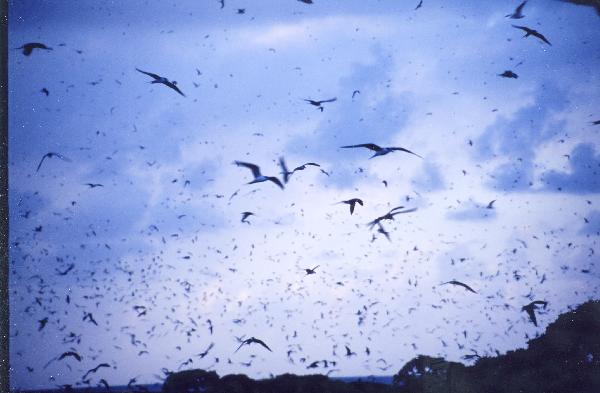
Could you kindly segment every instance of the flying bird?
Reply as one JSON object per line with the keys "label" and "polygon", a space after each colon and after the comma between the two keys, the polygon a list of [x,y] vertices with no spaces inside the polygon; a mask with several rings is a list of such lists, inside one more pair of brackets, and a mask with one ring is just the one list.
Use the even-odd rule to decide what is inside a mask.
{"label": "flying bird", "polygon": [[345,344],[346,354],[345,356],[350,357],[356,355],[358,355],[354,352],[352,352],[350,348],[346,345]]}
{"label": "flying bird", "polygon": [[354,90],[352,94],[352,98],[353,100],[356,94],[360,94],[361,93],[360,90]]}
{"label": "flying bird", "polygon": [[504,17],[508,17],[512,19],[520,19],[524,17],[524,16],[522,13],[522,11],[527,2],[527,0],[525,0],[518,6],[512,14],[508,14]]}
{"label": "flying bird", "polygon": [[67,162],[71,162],[71,160],[64,156],[58,153],[54,152],[48,152],[43,156],[38,165],[36,170],[36,174],[39,171],[42,165],[42,164],[46,158],[51,158],[56,157],[62,160]]}
{"label": "flying bird", "polygon": [[382,221],[385,220],[394,220],[394,216],[400,214],[410,213],[416,211],[417,209],[418,208],[414,208],[406,210],[401,211],[399,210],[405,207],[403,206],[399,206],[392,209],[387,213],[384,215],[379,217],[372,221],[366,224],[369,226],[370,230],[371,229]]}
{"label": "flying bird", "polygon": [[311,269],[309,268],[302,269],[305,270],[306,274],[307,275],[316,274],[315,270],[321,265],[318,265]]}
{"label": "flying bird", "polygon": [[249,345],[253,343],[259,344],[271,352],[273,351],[261,340],[254,337],[251,337],[247,339],[242,341],[240,345],[234,353],[238,351],[242,348],[241,347],[245,345]]}
{"label": "flying bird", "polygon": [[251,170],[254,177],[254,180],[246,184],[251,184],[263,182],[270,181],[278,185],[283,191],[284,187],[280,180],[276,177],[270,176],[264,176],[261,174],[259,166],[255,165],[255,164],[237,161],[233,161],[237,166],[241,166],[247,168]]}
{"label": "flying bird", "polygon": [[317,101],[319,100],[304,99],[304,101],[305,101],[314,106],[315,106],[323,112],[324,109],[322,105],[323,103],[327,103],[336,101],[337,99],[335,96],[334,98],[325,100],[323,100]]}
{"label": "flying bird", "polygon": [[488,209],[492,209],[495,207],[493,206],[496,201],[497,200],[493,200],[491,201],[490,201],[486,207]]}
{"label": "flying bird", "polygon": [[549,45],[553,45],[546,39],[546,37],[537,31],[533,29],[523,26],[512,25],[513,27],[524,31],[525,35],[522,37],[525,38],[531,35],[532,35],[536,37]]}
{"label": "flying bird", "polygon": [[597,121],[592,121],[591,124],[594,125],[600,125],[600,120],[595,120]]}
{"label": "flying bird", "polygon": [[96,373],[99,369],[104,367],[106,368],[110,368],[110,365],[106,363],[102,363],[93,368],[88,370],[84,375],[81,379],[85,379],[90,373]]}
{"label": "flying bird", "polygon": [[250,222],[246,219],[250,216],[255,214],[251,212],[242,212],[242,217],[241,222],[244,222],[250,224]]}
{"label": "flying bird", "polygon": [[306,4],[313,4],[313,1],[311,0],[297,0]]}
{"label": "flying bird", "polygon": [[43,88],[39,91],[41,92],[47,96],[49,96],[49,90],[47,88]]}
{"label": "flying bird", "polygon": [[522,307],[522,311],[526,311],[532,323],[537,327],[537,322],[536,318],[535,311],[536,310],[538,305],[541,305],[545,309],[548,303],[545,301],[541,301],[537,300],[539,301],[534,301]]}
{"label": "flying bird", "polygon": [[402,151],[416,156],[422,158],[421,156],[407,149],[400,147],[381,147],[375,144],[371,143],[364,143],[366,144],[349,145],[345,146],[341,146],[341,148],[366,148],[375,152],[375,154],[369,158],[372,158],[385,155],[394,151]]}
{"label": "flying bird", "polygon": [[161,83],[165,85],[179,93],[181,95],[185,97],[185,95],[177,86],[177,82],[175,81],[170,81],[166,78],[150,72],[143,71],[137,68],[134,68],[139,72],[145,74],[155,79],[150,82],[150,83],[154,84],[155,83]]}
{"label": "flying bird", "polygon": [[357,203],[363,206],[363,202],[361,199],[357,198],[352,198],[352,199],[339,202],[338,204],[344,203],[349,205],[351,215],[353,214],[356,204]]}
{"label": "flying bird", "polygon": [[22,49],[22,53],[26,56],[32,55],[31,54],[34,49],[54,50],[52,48],[45,45],[45,44],[33,42],[34,43],[27,43],[15,49]]}
{"label": "flying bird", "polygon": [[69,352],[65,352],[59,356],[58,360],[61,360],[67,357],[74,357],[77,361],[81,362],[82,359],[80,355],[77,353],[73,351],[67,351]]}
{"label": "flying bird", "polygon": [[517,79],[518,77],[518,75],[512,71],[511,70],[507,70],[502,73],[497,75],[506,78],[512,78]]}
{"label": "flying bird", "polygon": [[418,4],[414,10],[417,10],[422,7],[423,3],[423,0],[421,0]]}
{"label": "flying bird", "polygon": [[48,321],[48,317],[46,317],[38,321],[39,324],[38,331],[41,331],[46,325]]}
{"label": "flying bird", "polygon": [[87,183],[83,184],[86,185],[90,187],[90,188],[103,187],[104,187],[103,184],[95,183]]}
{"label": "flying bird", "polygon": [[454,280],[453,280],[440,284],[441,285],[450,284],[464,287],[467,290],[474,293],[478,293],[477,292],[467,285],[461,282]]}

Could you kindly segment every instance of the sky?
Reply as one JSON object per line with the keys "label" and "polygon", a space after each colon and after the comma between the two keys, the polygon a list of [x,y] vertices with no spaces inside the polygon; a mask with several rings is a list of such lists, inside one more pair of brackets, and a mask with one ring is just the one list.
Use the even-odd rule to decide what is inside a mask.
{"label": "sky", "polygon": [[[9,3],[9,89],[10,387],[97,386],[102,378],[110,384],[160,383],[166,372],[197,368],[264,378],[277,374],[392,375],[419,353],[463,362],[466,354],[495,356],[524,346],[562,312],[599,295],[600,175],[600,67],[600,16],[592,7],[551,0],[526,2],[522,19],[506,18],[520,3],[442,0],[404,1],[313,0],[313,5],[294,0],[224,0],[158,2],[16,1]],[[320,164],[294,172],[283,190],[271,181],[253,184],[251,170],[234,164],[235,160],[259,165],[263,175],[281,177],[279,157],[292,169],[310,162]],[[367,148],[340,148],[365,143],[405,148],[421,157],[398,150],[376,158]],[[366,224],[400,205],[410,212],[380,222],[390,238]],[[537,328],[520,308],[535,299],[549,302],[537,312]],[[175,80],[183,96],[135,68]],[[41,42],[53,50],[36,49],[27,57],[18,48],[29,42]],[[552,45],[546,43],[510,25],[525,26],[539,31]],[[255,344],[240,346],[240,340],[252,337],[262,339],[273,352]],[[343,200],[362,199],[352,215]],[[468,284],[476,293],[443,282],[453,280]],[[319,108],[305,101],[335,99]],[[59,356],[72,350],[82,359]],[[242,223],[242,211],[255,213]],[[518,78],[499,76],[510,69]],[[87,373],[102,362],[110,366]]]}

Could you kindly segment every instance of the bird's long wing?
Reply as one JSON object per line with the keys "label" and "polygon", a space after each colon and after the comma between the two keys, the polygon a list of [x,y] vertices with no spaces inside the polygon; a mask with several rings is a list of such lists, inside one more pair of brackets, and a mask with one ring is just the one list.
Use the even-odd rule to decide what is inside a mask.
{"label": "bird's long wing", "polygon": [[279,186],[283,191],[284,188],[284,186],[281,182],[277,177],[268,177],[268,180],[273,182]]}
{"label": "bird's long wing", "polygon": [[173,83],[169,82],[165,84],[177,92],[181,95],[185,97],[185,95],[178,87],[178,86]]}
{"label": "bird's long wing", "polygon": [[538,32],[533,32],[532,35],[536,36],[538,38],[549,45],[552,45],[546,38],[544,35]]}
{"label": "bird's long wing", "polygon": [[527,33],[530,34],[532,33],[532,30],[530,28],[523,26],[511,25],[512,27],[522,30]]}
{"label": "bird's long wing", "polygon": [[261,345],[265,348],[271,352],[273,351],[261,340],[260,339],[256,339],[255,342]]}
{"label": "bird's long wing", "polygon": [[139,72],[145,74],[152,77],[153,78],[157,80],[161,78],[159,75],[152,73],[141,70],[137,68],[134,68]]}
{"label": "bird's long wing", "polygon": [[320,167],[320,165],[316,163],[310,162],[303,164],[295,168],[292,172],[294,172],[298,170],[302,170],[305,169],[306,166],[313,166]]}
{"label": "bird's long wing", "polygon": [[398,214],[410,213],[415,211],[419,209],[417,208],[413,208],[411,209],[410,209],[402,211],[398,211],[391,213],[393,217],[394,216]]}
{"label": "bird's long wing", "polygon": [[337,100],[337,98],[335,97],[330,99],[317,101],[320,104],[324,103],[333,102]]}
{"label": "bird's long wing", "polygon": [[251,170],[253,175],[255,178],[261,176],[260,168],[256,165],[255,164],[237,161],[234,161],[234,163],[238,166],[246,167],[247,168]]}
{"label": "bird's long wing", "polygon": [[288,169],[285,162],[283,157],[280,157],[279,160],[279,165],[282,171],[281,174],[283,175],[284,183],[287,183],[289,179],[289,175],[291,174]]}
{"label": "bird's long wing", "polygon": [[234,353],[238,352],[241,347],[246,344],[246,341],[242,341],[240,345],[236,350]]}
{"label": "bird's long wing", "polygon": [[402,151],[407,153],[412,154],[420,158],[424,158],[423,157],[407,149],[400,147],[392,147],[389,149],[393,150]]}
{"label": "bird's long wing", "polygon": [[381,150],[381,147],[375,144],[371,143],[367,143],[365,144],[349,145],[345,146],[341,146],[341,148],[356,148],[363,147],[376,152]]}
{"label": "bird's long wing", "polygon": [[38,172],[42,165],[42,164],[46,157],[48,157],[48,154],[47,154],[43,156],[39,163],[37,167],[36,172]]}

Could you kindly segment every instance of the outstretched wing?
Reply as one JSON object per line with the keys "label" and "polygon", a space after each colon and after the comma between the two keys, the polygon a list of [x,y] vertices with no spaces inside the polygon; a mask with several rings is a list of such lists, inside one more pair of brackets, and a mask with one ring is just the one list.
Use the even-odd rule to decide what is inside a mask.
{"label": "outstretched wing", "polygon": [[141,70],[137,68],[134,68],[139,72],[145,74],[152,77],[153,78],[157,80],[161,78],[159,75],[152,73]]}
{"label": "outstretched wing", "polygon": [[273,351],[268,347],[266,343],[265,344],[262,340],[258,339],[255,339],[255,342],[261,345],[265,348],[271,352]]}
{"label": "outstretched wing", "polygon": [[246,167],[247,168],[251,170],[253,175],[255,178],[261,176],[260,169],[257,165],[250,163],[242,162],[238,161],[234,161],[234,163],[238,166]]}
{"label": "outstretched wing", "polygon": [[396,211],[392,213],[391,212],[392,216],[394,216],[398,214],[410,213],[415,211],[419,209],[415,208],[411,208],[413,209],[410,209],[402,211]]}
{"label": "outstretched wing", "polygon": [[527,34],[531,34],[532,32],[533,31],[529,28],[524,26],[510,25],[513,27],[521,30],[527,33]]}
{"label": "outstretched wing", "polygon": [[335,97],[330,99],[325,100],[321,100],[317,102],[320,104],[324,103],[333,102],[337,100],[337,98]]}
{"label": "outstretched wing", "polygon": [[407,149],[400,147],[392,147],[388,149],[399,151],[402,151],[407,153],[412,154],[420,158],[424,158],[419,155]]}
{"label": "outstretched wing", "polygon": [[284,189],[284,185],[281,182],[277,177],[268,177],[268,181],[269,180],[273,182],[279,186],[282,190]]}
{"label": "outstretched wing", "polygon": [[358,148],[363,147],[376,152],[381,150],[382,148],[379,146],[375,144],[371,143],[367,143],[365,144],[361,144],[344,146],[340,147],[342,148]]}
{"label": "outstretched wing", "polygon": [[288,169],[286,165],[283,157],[280,157],[279,160],[279,165],[282,171],[281,173],[282,173],[284,181],[284,183],[287,183],[289,179],[289,175],[291,174]]}
{"label": "outstretched wing", "polygon": [[533,32],[532,35],[533,35],[540,39],[544,42],[548,44],[548,45],[552,45],[546,38],[544,35],[538,32]]}
{"label": "outstretched wing", "polygon": [[234,353],[238,352],[241,347],[246,344],[246,341],[242,341],[240,345],[236,350]]}
{"label": "outstretched wing", "polygon": [[177,92],[181,95],[185,97],[185,95],[178,87],[178,86],[171,82],[167,82],[166,85],[171,88]]}
{"label": "outstretched wing", "polygon": [[41,167],[43,162],[44,162],[45,158],[49,157],[48,156],[48,154],[45,154],[40,161],[37,167],[36,172],[38,172]]}

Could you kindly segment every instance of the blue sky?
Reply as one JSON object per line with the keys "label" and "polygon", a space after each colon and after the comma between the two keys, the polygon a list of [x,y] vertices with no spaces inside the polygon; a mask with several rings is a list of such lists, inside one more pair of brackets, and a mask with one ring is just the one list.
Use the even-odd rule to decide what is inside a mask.
{"label": "blue sky", "polygon": [[[599,93],[600,20],[592,8],[555,1],[528,1],[521,20],[505,18],[518,4],[511,1],[427,1],[416,11],[417,1],[318,1],[310,6],[294,0],[253,2],[208,0],[176,2],[11,2],[9,9],[9,49],[31,42],[45,42],[53,51],[34,50],[28,58],[13,48],[9,53],[9,141],[11,386],[29,388],[80,383],[85,372],[103,361],[112,366],[91,375],[90,383],[158,382],[162,367],[175,370],[192,357],[191,367],[262,377],[282,373],[328,372],[333,369],[306,370],[309,363],[324,359],[337,361],[332,375],[393,374],[416,354],[440,355],[456,361],[473,350],[491,355],[523,346],[562,311],[598,295],[599,175]],[[282,155],[291,167],[317,161],[329,176],[312,167],[294,174],[283,192],[271,182],[248,186],[250,171],[231,164],[235,160],[256,163],[266,175],[280,175],[277,160]],[[364,225],[397,205],[419,209],[384,224],[391,241]],[[408,148],[424,158],[397,152],[372,159],[368,150],[339,148],[365,142]],[[536,298],[550,302],[534,327],[520,308]],[[177,81],[186,98],[136,71],[136,67]],[[261,337],[274,351],[249,346],[234,353],[241,335]],[[549,39],[549,46],[510,25],[533,27]],[[45,364],[70,348],[82,355],[82,361],[67,359]],[[470,284],[478,295],[440,283],[454,279]],[[356,197],[364,200],[352,216],[340,201]],[[47,159],[36,174],[39,159],[48,152],[58,152],[71,160]],[[336,98],[321,111],[302,100]],[[254,211],[250,225],[239,222],[243,211]],[[99,326],[81,320],[85,312],[92,312]],[[506,69],[518,74],[518,80],[499,77]],[[317,274],[306,276],[302,269],[318,265]],[[80,336],[80,343],[67,342],[70,332]],[[146,306],[146,315],[137,316],[135,305]],[[347,344],[358,356],[344,357]],[[39,321],[47,316],[49,323],[39,332]],[[196,356],[214,342],[206,358]],[[92,189],[86,183],[104,184]]]}

